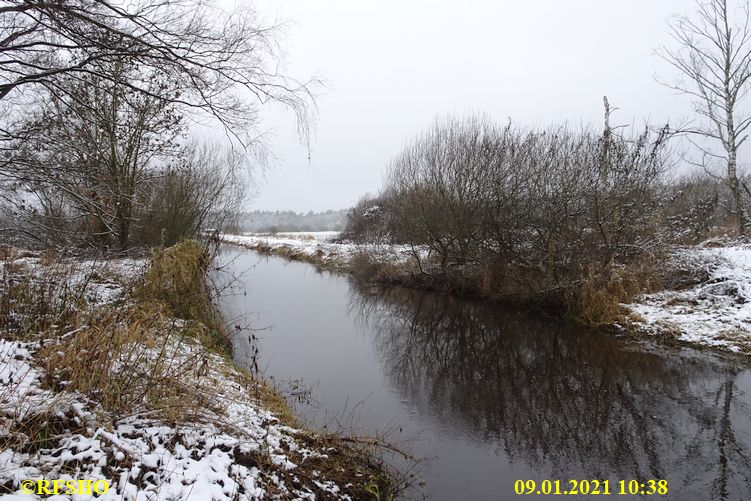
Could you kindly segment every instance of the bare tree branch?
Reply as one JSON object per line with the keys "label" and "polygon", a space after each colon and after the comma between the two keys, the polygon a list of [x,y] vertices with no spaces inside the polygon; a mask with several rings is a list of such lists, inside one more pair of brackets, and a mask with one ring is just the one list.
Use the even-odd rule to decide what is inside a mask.
{"label": "bare tree branch", "polygon": [[253,123],[257,107],[270,103],[279,103],[296,113],[300,134],[307,137],[315,107],[312,90],[321,82],[316,79],[301,81],[279,72],[280,53],[275,41],[281,26],[263,26],[254,11],[247,7],[228,14],[215,7],[210,0],[137,0],[125,3],[102,0],[0,0],[0,100],[6,100],[17,91],[28,88],[44,89],[54,94],[63,93],[62,76],[95,72],[99,78],[108,79],[108,74],[97,73],[96,66],[126,58],[138,66],[141,73],[158,75],[169,79],[179,92],[151,89],[137,82],[132,83],[133,89],[165,101],[173,102],[216,118],[238,139],[246,139],[245,132]]}

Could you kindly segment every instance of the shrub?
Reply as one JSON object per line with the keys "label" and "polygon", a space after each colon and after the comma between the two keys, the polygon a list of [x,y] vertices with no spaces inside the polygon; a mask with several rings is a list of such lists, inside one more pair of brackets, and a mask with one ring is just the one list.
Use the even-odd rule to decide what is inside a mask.
{"label": "shrub", "polygon": [[669,185],[661,208],[662,218],[661,225],[663,237],[667,242],[682,244],[696,244],[719,234],[734,234],[737,230],[737,222],[732,214],[724,208],[732,206],[731,195],[726,183],[705,173],[694,172],[680,177]]}
{"label": "shrub", "polygon": [[210,230],[220,232],[236,224],[240,204],[244,200],[249,180],[242,175],[241,159],[232,153],[223,154],[216,146],[190,144],[182,150],[178,163],[165,172],[154,176],[153,182],[139,191],[139,209],[134,226],[133,244],[152,246],[160,245],[169,247],[185,239],[200,238],[203,232]]}
{"label": "shrub", "polygon": [[[530,132],[510,126],[498,127],[484,117],[471,117],[461,120],[452,118],[437,121],[433,127],[405,147],[392,163],[379,206],[386,210],[379,220],[388,222],[391,241],[426,246],[438,261],[438,273],[466,290],[468,279],[476,282],[475,288],[494,297],[554,299],[563,304],[574,304],[567,298],[578,291],[583,280],[606,281],[614,264],[627,264],[658,248],[659,212],[667,163],[664,151],[667,129],[655,133],[647,129],[632,136],[617,135],[607,123],[601,133],[586,129],[576,131],[564,126]],[[603,277],[588,277],[595,269]],[[358,232],[367,236],[367,228]],[[361,226],[368,222],[361,217]]]}
{"label": "shrub", "polygon": [[360,243],[367,242],[378,242],[388,240],[390,233],[387,219],[389,212],[385,205],[386,201],[385,197],[372,197],[366,196],[359,201],[347,214],[345,228],[340,235],[342,239]]}

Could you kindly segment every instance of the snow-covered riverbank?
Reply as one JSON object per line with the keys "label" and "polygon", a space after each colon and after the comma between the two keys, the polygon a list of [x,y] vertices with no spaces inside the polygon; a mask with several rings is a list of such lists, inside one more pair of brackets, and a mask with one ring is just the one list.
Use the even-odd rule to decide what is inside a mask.
{"label": "snow-covered riverbank", "polygon": [[427,255],[427,250],[403,245],[377,244],[357,244],[349,242],[334,242],[339,232],[299,232],[268,234],[222,235],[222,241],[256,250],[274,251],[278,253],[297,254],[317,259],[321,262],[336,267],[345,267],[353,258],[359,254],[365,253],[372,258],[382,262],[398,263],[404,262],[417,255],[423,258]]}
{"label": "snow-covered riverbank", "polygon": [[[194,322],[176,318],[154,319],[136,316],[133,324],[103,323],[101,319],[141,305],[133,305],[132,286],[148,265],[147,260],[82,261],[8,249],[0,273],[0,445],[0,494],[5,499],[38,499],[22,490],[24,480],[105,480],[110,487],[99,499],[214,499],[353,499],[371,479],[367,457],[336,442],[295,427],[266,406],[280,405],[268,388],[237,368],[231,360],[210,350],[194,334]],[[113,402],[126,401],[98,390],[103,387],[137,393],[128,396],[131,408],[119,409]],[[96,363],[86,366],[86,359],[106,360],[107,374],[97,374]],[[83,364],[67,364],[72,346]],[[152,339],[132,335],[145,324]],[[66,496],[64,482],[58,499],[83,499],[91,496]],[[82,379],[93,376],[89,391],[83,391]],[[108,378],[117,383],[106,386],[99,380]],[[95,350],[112,350],[99,358]],[[49,297],[38,297],[45,290]]]}
{"label": "snow-covered riverbank", "polygon": [[733,244],[725,246],[702,246],[679,248],[672,253],[670,267],[678,274],[695,278],[683,286],[639,297],[635,303],[624,305],[631,314],[634,325],[647,333],[671,336],[682,342],[718,348],[751,355],[751,245]]}

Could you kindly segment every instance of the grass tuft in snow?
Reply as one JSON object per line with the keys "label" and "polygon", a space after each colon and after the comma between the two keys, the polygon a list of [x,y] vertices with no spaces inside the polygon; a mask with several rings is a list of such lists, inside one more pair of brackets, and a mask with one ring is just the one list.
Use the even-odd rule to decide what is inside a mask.
{"label": "grass tuft in snow", "polygon": [[148,269],[135,286],[134,295],[141,304],[151,304],[165,310],[166,314],[189,322],[198,323],[202,326],[194,333],[201,336],[203,342],[211,348],[226,352],[231,351],[231,343],[223,328],[220,316],[212,300],[212,292],[207,283],[208,268],[212,260],[209,249],[195,240],[188,240],[169,248],[154,250]]}

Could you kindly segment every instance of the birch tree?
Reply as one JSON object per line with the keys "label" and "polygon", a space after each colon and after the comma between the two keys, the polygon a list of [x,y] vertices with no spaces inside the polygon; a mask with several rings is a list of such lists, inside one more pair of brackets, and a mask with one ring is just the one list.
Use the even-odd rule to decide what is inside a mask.
{"label": "birch tree", "polygon": [[[744,111],[743,105],[749,91],[749,79],[751,75],[751,18],[748,0],[735,4],[727,0],[704,0],[698,2],[695,16],[675,16],[670,23],[670,33],[675,43],[675,47],[663,47],[657,54],[679,71],[680,77],[675,83],[665,85],[693,98],[693,107],[699,119],[696,125],[686,129],[693,144],[700,150],[702,156],[701,165],[706,168],[718,162],[724,167],[724,178],[730,190],[734,205],[733,212],[738,216],[738,230],[741,235],[748,235],[750,221],[742,190],[751,194],[741,181],[739,173],[738,154],[740,148],[748,139],[747,131],[751,124],[751,115]],[[698,138],[706,138],[713,142],[719,142],[722,148],[719,154],[707,147],[708,142]]]}

